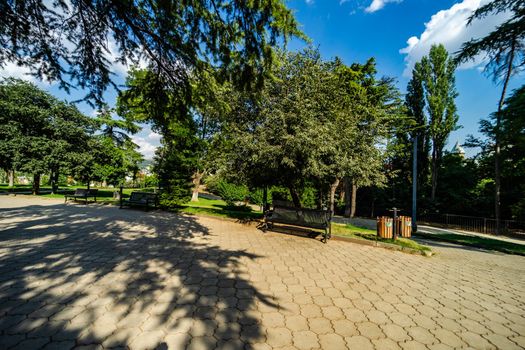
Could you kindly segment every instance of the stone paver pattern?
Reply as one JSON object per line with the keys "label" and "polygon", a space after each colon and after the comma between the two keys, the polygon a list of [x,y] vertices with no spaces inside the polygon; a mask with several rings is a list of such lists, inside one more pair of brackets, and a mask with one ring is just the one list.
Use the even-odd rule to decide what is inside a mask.
{"label": "stone paver pattern", "polygon": [[1,196],[0,201],[0,349],[94,349],[117,348],[144,349],[421,349],[517,349],[525,347],[525,258],[433,242],[437,255],[431,258],[337,241],[321,244],[319,240],[270,232],[264,234],[251,225],[210,218],[181,215],[156,211],[145,212],[92,204],[64,204],[60,201],[17,196]]}

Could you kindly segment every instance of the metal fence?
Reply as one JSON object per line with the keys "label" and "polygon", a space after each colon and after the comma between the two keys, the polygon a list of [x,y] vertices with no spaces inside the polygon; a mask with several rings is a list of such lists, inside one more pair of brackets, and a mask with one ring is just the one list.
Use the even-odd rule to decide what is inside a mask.
{"label": "metal fence", "polygon": [[[449,214],[428,214],[418,218],[418,222],[422,224],[429,224],[446,228],[452,228],[466,231],[490,234],[496,234],[496,219],[470,216],[464,216]],[[500,233],[505,234],[516,234],[525,235],[525,222],[523,222],[512,220],[500,220]]]}

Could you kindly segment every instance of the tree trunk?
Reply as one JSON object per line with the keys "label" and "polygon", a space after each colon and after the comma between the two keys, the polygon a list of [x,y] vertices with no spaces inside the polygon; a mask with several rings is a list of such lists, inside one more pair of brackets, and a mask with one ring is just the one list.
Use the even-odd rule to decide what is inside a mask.
{"label": "tree trunk", "polygon": [[56,194],[57,190],[58,176],[58,171],[56,170],[52,170],[50,176],[50,180],[51,190],[52,194]]}
{"label": "tree trunk", "polygon": [[514,37],[513,39],[509,56],[509,60],[501,95],[498,105],[498,111],[496,114],[496,124],[494,132],[495,140],[495,153],[494,157],[495,173],[495,208],[496,234],[499,234],[501,229],[500,225],[501,217],[500,211],[501,203],[501,170],[500,166],[501,156],[500,131],[501,123],[501,112],[503,108],[507,88],[513,69],[513,63],[516,46],[516,40]]}
{"label": "tree trunk", "polygon": [[436,197],[438,169],[438,163],[437,148],[438,146],[433,141],[432,162],[432,177],[431,182],[432,186],[431,191],[431,201],[434,202]]}
{"label": "tree trunk", "polygon": [[324,195],[322,186],[320,186],[318,191],[317,202],[317,209],[322,209],[323,205],[323,197]]}
{"label": "tree trunk", "polygon": [[348,178],[346,178],[345,181],[345,185],[346,189],[344,198],[345,200],[345,207],[344,216],[347,217],[353,218],[355,216],[356,208],[356,200],[357,188],[358,188],[354,181],[352,181]]}
{"label": "tree trunk", "polygon": [[354,183],[352,184],[351,195],[351,203],[350,218],[352,218],[355,216],[356,210],[356,204],[357,190],[358,188],[354,181]]}
{"label": "tree trunk", "polygon": [[350,217],[351,209],[351,188],[352,186],[351,181],[348,177],[344,177],[344,188],[345,186],[344,197],[345,207],[343,215],[345,217]]}
{"label": "tree trunk", "polygon": [[205,173],[206,172],[202,172],[196,171],[193,176],[192,183],[193,181],[193,185],[192,196],[191,201],[194,202],[198,201],[199,197],[198,198],[199,193],[199,189],[201,184],[201,181]]}
{"label": "tree trunk", "polygon": [[38,174],[34,174],[32,190],[32,194],[34,195],[38,195],[39,194],[40,184],[40,179],[41,175],[37,173]]}
{"label": "tree trunk", "polygon": [[301,208],[301,203],[299,194],[297,190],[293,185],[289,185],[289,191],[291,196],[295,207],[300,208]]}
{"label": "tree trunk", "polygon": [[335,204],[335,194],[340,182],[340,178],[336,178],[332,184],[330,186],[330,199],[329,197],[330,205],[330,210],[332,215],[334,214]]}
{"label": "tree trunk", "polygon": [[263,191],[263,202],[262,206],[263,208],[263,212],[267,212],[265,211],[269,210],[268,201],[268,193],[267,186],[264,186]]}
{"label": "tree trunk", "polygon": [[13,169],[9,170],[8,171],[8,175],[9,187],[14,187],[15,174],[15,170]]}

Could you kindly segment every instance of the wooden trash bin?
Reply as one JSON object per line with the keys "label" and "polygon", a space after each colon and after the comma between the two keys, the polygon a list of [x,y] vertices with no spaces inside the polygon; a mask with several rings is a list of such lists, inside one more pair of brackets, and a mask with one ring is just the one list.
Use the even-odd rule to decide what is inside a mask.
{"label": "wooden trash bin", "polygon": [[411,237],[412,227],[412,221],[411,217],[407,216],[399,216],[396,220],[396,231],[397,235],[402,237],[405,238],[409,238]]}
{"label": "wooden trash bin", "polygon": [[381,238],[393,239],[393,219],[389,217],[384,216],[382,217],[378,217],[377,220],[377,235]]}

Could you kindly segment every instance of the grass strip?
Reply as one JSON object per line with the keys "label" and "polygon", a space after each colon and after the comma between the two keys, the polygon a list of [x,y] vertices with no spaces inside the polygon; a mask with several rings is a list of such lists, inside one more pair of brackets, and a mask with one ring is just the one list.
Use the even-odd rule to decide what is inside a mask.
{"label": "grass strip", "polygon": [[454,234],[449,233],[437,234],[418,233],[416,235],[422,238],[447,242],[488,250],[497,251],[505,253],[525,256],[525,245],[522,245],[504,241],[482,237],[477,236]]}
{"label": "grass strip", "polygon": [[407,238],[389,239],[383,239],[377,236],[376,231],[362,227],[357,226],[349,224],[332,224],[332,234],[338,236],[355,238],[368,240],[391,244],[396,245],[401,247],[413,249],[421,252],[430,251],[432,250],[429,247],[422,245],[415,241]]}

